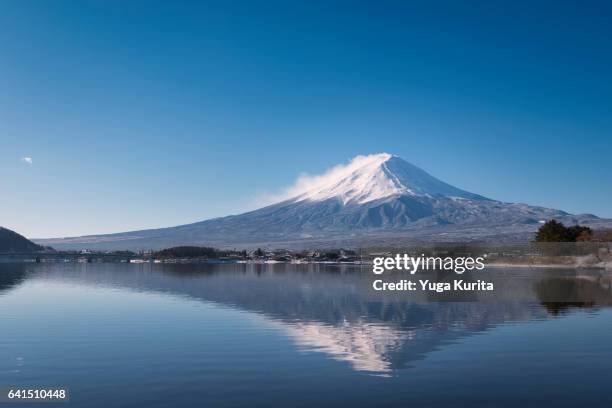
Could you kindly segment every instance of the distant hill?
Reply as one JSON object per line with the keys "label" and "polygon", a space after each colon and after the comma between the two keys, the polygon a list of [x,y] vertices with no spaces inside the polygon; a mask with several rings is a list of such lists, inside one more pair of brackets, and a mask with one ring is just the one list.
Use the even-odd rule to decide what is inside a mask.
{"label": "distant hill", "polygon": [[6,228],[0,227],[0,253],[25,252],[34,252],[44,250],[44,247],[36,244],[19,234]]}

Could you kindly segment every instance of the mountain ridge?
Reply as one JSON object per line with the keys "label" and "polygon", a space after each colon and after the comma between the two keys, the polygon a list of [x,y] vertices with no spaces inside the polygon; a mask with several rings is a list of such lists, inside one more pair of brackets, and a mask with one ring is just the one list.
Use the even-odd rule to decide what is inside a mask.
{"label": "mountain ridge", "polygon": [[9,229],[0,226],[0,253],[30,252],[36,252],[44,250],[43,246],[38,245],[19,234]]}

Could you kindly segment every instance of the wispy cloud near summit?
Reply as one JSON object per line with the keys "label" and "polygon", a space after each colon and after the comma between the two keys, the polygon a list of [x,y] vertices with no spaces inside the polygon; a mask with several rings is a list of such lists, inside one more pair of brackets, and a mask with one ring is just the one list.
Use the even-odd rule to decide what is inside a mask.
{"label": "wispy cloud near summit", "polygon": [[313,175],[306,173],[301,173],[292,185],[281,190],[279,192],[262,194],[253,201],[253,207],[259,207],[272,204],[300,196],[308,192],[320,190],[333,183],[346,177],[358,169],[374,162],[383,162],[393,156],[387,153],[378,153],[380,154],[360,155],[356,156],[347,163],[334,166],[328,169],[321,174],[317,175]]}

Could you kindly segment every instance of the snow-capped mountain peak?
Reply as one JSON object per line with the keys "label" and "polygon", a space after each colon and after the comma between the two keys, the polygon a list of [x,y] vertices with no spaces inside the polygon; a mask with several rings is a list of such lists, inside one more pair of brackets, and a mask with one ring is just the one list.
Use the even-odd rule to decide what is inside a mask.
{"label": "snow-capped mountain peak", "polygon": [[431,197],[436,196],[456,197],[474,199],[483,199],[483,197],[461,190],[443,182],[430,175],[421,169],[405,161],[398,156],[386,153],[380,153],[364,156],[358,156],[354,158],[347,164],[337,166],[318,176],[302,178],[298,184],[292,201],[322,201],[330,199],[339,199],[345,204],[362,204],[400,195],[421,196]]}
{"label": "snow-capped mountain peak", "polygon": [[573,215],[554,209],[495,201],[454,187],[430,175],[423,170],[391,154],[381,153],[365,156],[357,156],[349,162],[335,167],[320,175],[300,177],[295,185],[277,197],[273,204],[245,213],[173,227],[105,235],[42,240],[37,243],[64,249],[128,249],[137,250],[185,245],[197,245],[227,247],[257,247],[263,244],[277,247],[316,248],[330,246],[382,243],[398,239],[442,241],[483,240],[530,240],[539,225],[538,220],[556,219],[569,225],[578,224],[610,228],[612,220],[603,220],[591,215]]}

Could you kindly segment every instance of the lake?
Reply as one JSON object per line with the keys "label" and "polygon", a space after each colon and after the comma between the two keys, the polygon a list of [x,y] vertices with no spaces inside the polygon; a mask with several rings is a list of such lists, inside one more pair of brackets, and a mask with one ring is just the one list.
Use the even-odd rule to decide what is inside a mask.
{"label": "lake", "polygon": [[583,271],[553,270],[494,270],[488,275],[505,283],[504,293],[482,299],[445,299],[434,296],[378,295],[363,289],[364,273],[359,266],[218,264],[183,265],[143,264],[0,264],[0,388],[11,386],[36,387],[64,386],[70,390],[70,407],[317,407],[336,406],[359,407],[386,406],[443,407],[524,407],[561,406],[610,407],[609,376],[612,371],[612,316],[609,272],[594,272],[585,278]]}

